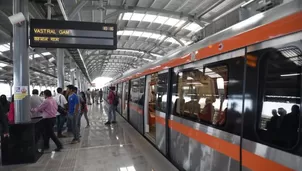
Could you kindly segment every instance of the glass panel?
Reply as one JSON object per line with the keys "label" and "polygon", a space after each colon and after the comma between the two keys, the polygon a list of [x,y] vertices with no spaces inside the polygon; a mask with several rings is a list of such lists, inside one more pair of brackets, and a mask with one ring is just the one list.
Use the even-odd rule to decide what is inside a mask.
{"label": "glass panel", "polygon": [[127,120],[128,114],[128,88],[129,84],[128,82],[124,82],[123,85],[124,86],[123,91],[124,92],[122,106],[123,110],[122,111],[123,115]]}
{"label": "glass panel", "polygon": [[158,74],[157,84],[156,86],[157,90],[156,95],[156,110],[160,111],[165,113],[166,111],[167,103],[167,99],[168,81],[168,72],[160,74]]}
{"label": "glass panel", "polygon": [[117,110],[120,114],[122,111],[122,83],[121,83],[117,85],[119,86],[118,87],[117,94],[119,98],[119,103],[117,107]]}
{"label": "glass panel", "polygon": [[260,76],[261,84],[259,88],[262,95],[262,100],[260,101],[261,119],[259,126],[260,132],[259,134],[262,140],[284,148],[292,148],[297,143],[299,126],[301,91],[301,67],[302,61],[301,50],[293,46],[278,49],[272,48],[250,53],[249,56],[260,56]]}
{"label": "glass panel", "polygon": [[173,78],[177,80],[173,85],[173,91],[172,100],[175,104],[172,110],[174,115],[178,115],[189,119],[195,121],[199,122],[199,121],[217,125],[223,125],[225,122],[225,112],[227,107],[226,92],[226,87],[228,79],[228,71],[227,66],[223,65],[224,66],[212,67],[208,67],[204,69],[203,67],[197,68],[192,68],[181,71],[174,74],[178,74]]}

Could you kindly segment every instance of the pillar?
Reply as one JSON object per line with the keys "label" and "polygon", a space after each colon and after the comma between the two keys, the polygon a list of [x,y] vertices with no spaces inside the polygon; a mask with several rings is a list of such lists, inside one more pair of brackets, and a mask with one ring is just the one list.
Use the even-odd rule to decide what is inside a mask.
{"label": "pillar", "polygon": [[[29,17],[28,8],[28,0],[13,0],[13,14],[18,14],[16,13],[22,12],[26,19],[27,20],[20,24],[13,24],[13,62],[14,60],[13,69],[13,80],[16,91],[18,87],[21,88],[27,89],[27,94],[29,94],[29,68],[28,45],[28,21]],[[30,96],[28,95],[24,97],[18,97],[15,91],[15,99],[14,103],[15,111],[15,123],[26,122],[30,121]]]}
{"label": "pillar", "polygon": [[63,88],[64,90],[64,50],[62,49],[57,49],[57,61],[56,59],[57,63],[57,86]]}
{"label": "pillar", "polygon": [[74,67],[75,67],[73,62],[72,61],[72,57],[70,57],[70,81],[72,85],[75,85],[75,81],[74,72],[75,72]]}
{"label": "pillar", "polygon": [[77,82],[77,86],[78,90],[81,90],[81,87],[80,82],[81,84],[80,78],[81,80],[80,75],[80,69],[76,69],[76,74]]}
{"label": "pillar", "polygon": [[12,97],[13,93],[12,87],[13,89],[13,83],[11,82],[9,82],[10,90],[10,97]]}
{"label": "pillar", "polygon": [[101,13],[100,18],[100,22],[103,23],[104,21],[104,4],[103,0],[101,0],[99,1],[100,5],[100,9]]}

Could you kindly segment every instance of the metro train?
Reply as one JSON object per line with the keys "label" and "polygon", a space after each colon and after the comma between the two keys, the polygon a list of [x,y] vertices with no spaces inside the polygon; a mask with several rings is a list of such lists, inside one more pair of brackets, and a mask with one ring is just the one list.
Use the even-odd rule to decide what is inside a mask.
{"label": "metro train", "polygon": [[189,46],[177,50],[154,63],[146,65],[107,84],[104,90],[104,97],[108,96],[109,86],[115,86],[120,102],[117,111],[139,132],[147,139],[180,170],[197,171],[233,171],[240,170],[279,171],[302,170],[302,132],[301,111],[302,81],[301,77],[302,53],[302,1],[298,0],[276,7],[272,10],[261,13]]}

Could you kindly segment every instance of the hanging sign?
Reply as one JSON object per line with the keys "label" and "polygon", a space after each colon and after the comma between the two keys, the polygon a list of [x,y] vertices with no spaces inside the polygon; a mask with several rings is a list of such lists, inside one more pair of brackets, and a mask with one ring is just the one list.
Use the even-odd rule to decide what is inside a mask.
{"label": "hanging sign", "polygon": [[53,48],[69,48],[92,49],[108,49],[113,50],[117,48],[117,28],[116,24],[99,23],[91,22],[66,21],[62,20],[51,20],[31,19],[30,22],[30,47]]}

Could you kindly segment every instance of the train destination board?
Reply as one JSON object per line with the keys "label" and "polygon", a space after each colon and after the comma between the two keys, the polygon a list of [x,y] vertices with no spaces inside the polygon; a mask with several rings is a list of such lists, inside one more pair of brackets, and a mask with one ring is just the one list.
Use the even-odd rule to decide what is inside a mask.
{"label": "train destination board", "polygon": [[49,20],[31,19],[30,24],[30,47],[53,48],[69,48],[92,49],[108,49],[113,50],[117,48],[117,35],[116,24],[110,24],[87,22],[68,21],[56,20]]}

